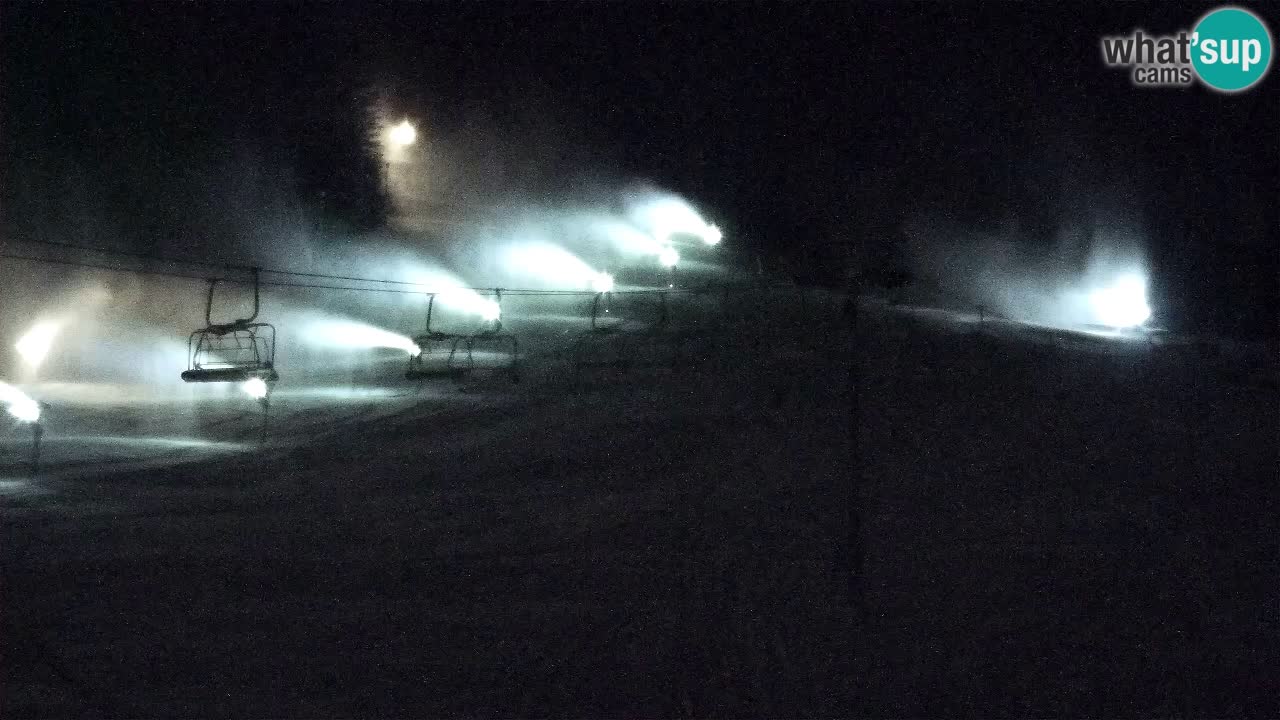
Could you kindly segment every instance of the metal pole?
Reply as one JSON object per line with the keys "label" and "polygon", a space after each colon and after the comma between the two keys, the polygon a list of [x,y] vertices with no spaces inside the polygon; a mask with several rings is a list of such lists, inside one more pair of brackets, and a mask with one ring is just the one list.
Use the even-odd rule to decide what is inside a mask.
{"label": "metal pole", "polygon": [[39,474],[40,466],[40,460],[41,442],[43,434],[43,424],[38,421],[32,424],[33,428],[33,438],[31,462],[31,474],[33,479]]}
{"label": "metal pole", "polygon": [[259,440],[259,444],[265,444],[267,438],[269,423],[270,401],[270,386],[268,386],[268,391],[259,401],[263,411],[262,422]]}
{"label": "metal pole", "polygon": [[861,368],[860,355],[862,349],[859,342],[859,310],[860,278],[855,277],[850,284],[845,301],[845,317],[848,328],[847,367],[848,422],[847,491],[847,529],[844,552],[847,565],[846,588],[848,603],[861,612],[865,607],[864,547],[862,533],[862,461],[860,449],[861,424],[860,403]]}
{"label": "metal pole", "polygon": [[593,299],[591,309],[591,328],[593,331],[598,329],[597,321],[601,299],[606,293],[597,293]]}

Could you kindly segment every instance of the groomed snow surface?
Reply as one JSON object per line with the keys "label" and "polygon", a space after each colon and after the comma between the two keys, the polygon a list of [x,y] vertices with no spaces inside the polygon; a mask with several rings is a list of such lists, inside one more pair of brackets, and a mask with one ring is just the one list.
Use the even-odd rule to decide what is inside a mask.
{"label": "groomed snow surface", "polygon": [[[573,373],[568,350],[531,357],[521,385],[499,376],[411,385],[280,389],[271,440],[260,446],[251,404],[165,436],[163,405],[63,410],[64,438],[44,479],[22,481],[21,437],[6,445],[5,539],[0,594],[4,717],[81,715],[317,717],[408,716],[1267,715],[1280,713],[1280,630],[1277,549],[1277,397],[1275,389],[1242,382],[1196,353],[1145,343],[1114,344],[863,303],[859,338],[851,344],[834,298],[774,299],[735,315],[686,324],[681,363]],[[850,603],[843,574],[850,506],[860,508],[865,582],[861,603]],[[859,473],[851,475],[847,361],[852,346],[861,358]],[[164,436],[226,445],[159,453],[97,436],[163,444]],[[660,343],[638,338],[625,356],[664,360]]]}

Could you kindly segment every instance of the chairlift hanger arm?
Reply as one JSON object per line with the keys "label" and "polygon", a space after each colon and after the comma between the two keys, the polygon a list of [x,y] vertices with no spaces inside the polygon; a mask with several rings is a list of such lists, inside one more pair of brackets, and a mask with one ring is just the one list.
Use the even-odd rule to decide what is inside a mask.
{"label": "chairlift hanger arm", "polygon": [[233,322],[222,325],[214,323],[212,319],[212,309],[217,285],[222,278],[210,278],[206,306],[206,323],[210,328],[221,327],[242,327],[251,323],[257,318],[260,308],[260,272],[258,268],[249,268],[252,274],[253,294],[253,311],[249,317],[234,320]]}

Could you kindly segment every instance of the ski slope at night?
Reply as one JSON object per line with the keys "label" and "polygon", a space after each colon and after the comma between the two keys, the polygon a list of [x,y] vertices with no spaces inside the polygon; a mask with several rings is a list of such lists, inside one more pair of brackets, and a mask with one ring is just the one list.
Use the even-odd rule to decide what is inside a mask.
{"label": "ski slope at night", "polygon": [[[1147,344],[1143,353],[1092,352],[1091,345],[1052,342],[940,313],[864,302],[858,341],[851,347],[836,297],[788,295],[689,333],[680,365],[574,370],[567,349],[531,358],[518,386],[497,375],[466,383],[388,384],[379,390],[281,391],[272,438],[257,446],[251,412],[226,440],[247,446],[134,451],[114,473],[76,476],[72,457],[63,472],[4,498],[11,541],[4,566],[9,708],[24,713],[348,715],[355,714],[846,714],[929,715],[984,711],[1027,714],[1120,714],[1139,707],[1169,714],[1270,707],[1277,632],[1273,583],[1230,592],[1244,576],[1269,577],[1275,569],[1276,391],[1226,376],[1197,356]],[[843,578],[850,507],[860,520],[864,579],[861,603],[850,604]],[[860,357],[859,453],[849,452],[848,350]],[[852,502],[849,462],[861,457]],[[103,441],[119,456],[127,442]]]}
{"label": "ski slope at night", "polygon": [[0,717],[517,718],[1280,717],[1280,241],[1273,18],[1267,9],[1149,4],[792,2],[730,3],[0,3],[0,596]]}

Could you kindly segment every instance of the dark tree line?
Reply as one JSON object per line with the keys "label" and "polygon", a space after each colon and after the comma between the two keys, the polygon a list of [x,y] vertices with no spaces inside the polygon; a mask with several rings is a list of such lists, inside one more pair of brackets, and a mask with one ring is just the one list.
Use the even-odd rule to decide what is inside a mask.
{"label": "dark tree line", "polygon": [[0,98],[0,214],[10,234],[50,234],[64,236],[90,221],[142,250],[172,246],[174,238],[199,236],[222,243],[244,230],[232,216],[256,215],[290,205],[342,227],[363,230],[383,223],[387,208],[369,98],[358,63],[349,60],[338,32],[321,18],[288,31],[251,22],[252,6],[233,6],[197,13],[188,5],[100,5],[77,7],[76,13],[32,4],[5,4],[0,10],[0,60],[4,69]]}

